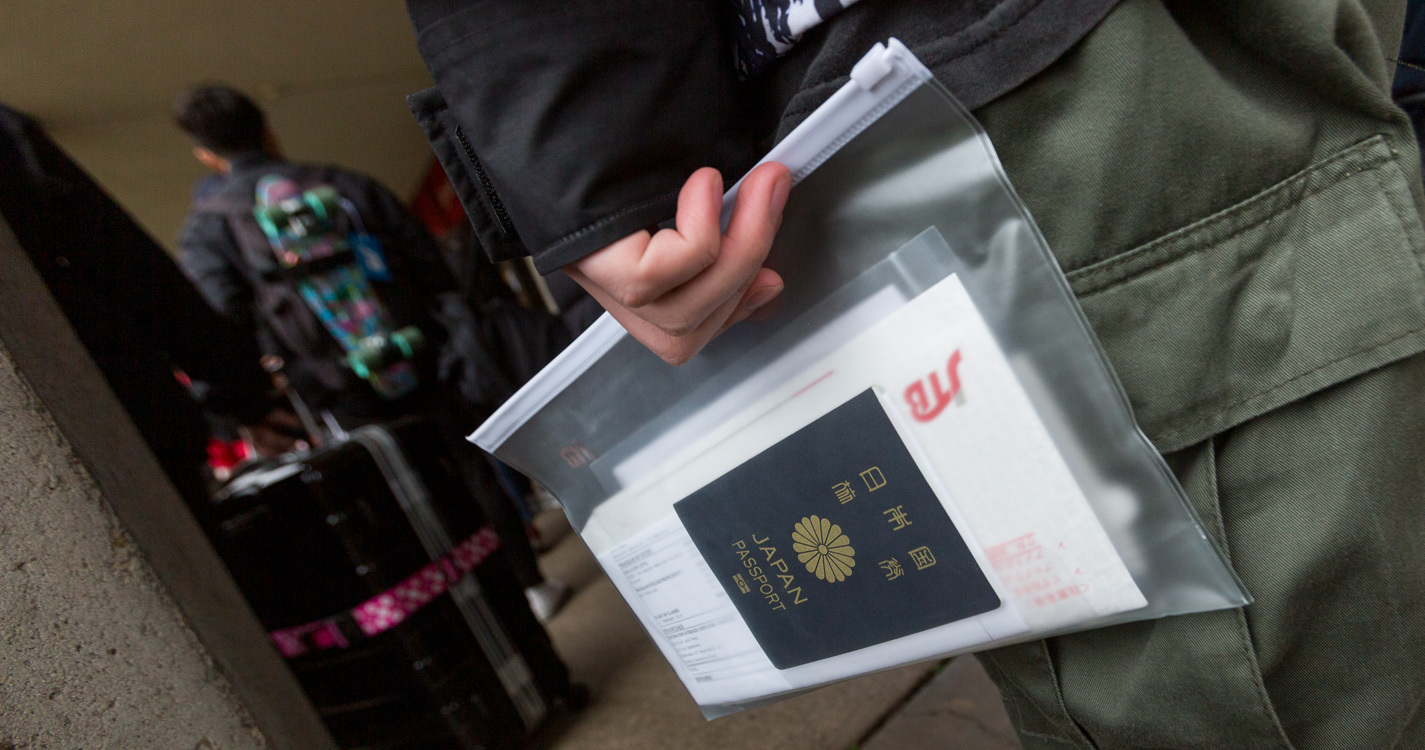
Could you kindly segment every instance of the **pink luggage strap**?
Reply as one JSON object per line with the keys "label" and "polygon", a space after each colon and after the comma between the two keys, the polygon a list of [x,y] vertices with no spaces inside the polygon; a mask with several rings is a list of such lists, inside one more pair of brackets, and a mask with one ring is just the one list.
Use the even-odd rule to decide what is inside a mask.
{"label": "pink luggage strap", "polygon": [[305,624],[269,632],[269,637],[284,658],[294,658],[315,650],[350,647],[350,640],[343,631],[342,621],[350,618],[365,637],[371,637],[394,627],[448,590],[452,585],[478,566],[501,545],[492,527],[487,525],[452,549],[449,553],[421,568],[395,586],[359,604],[347,612]]}

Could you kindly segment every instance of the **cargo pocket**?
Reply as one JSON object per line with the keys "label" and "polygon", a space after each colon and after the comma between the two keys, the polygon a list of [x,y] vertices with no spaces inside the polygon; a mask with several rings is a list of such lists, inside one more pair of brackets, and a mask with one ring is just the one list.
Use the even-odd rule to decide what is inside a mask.
{"label": "cargo pocket", "polygon": [[486,174],[478,156],[452,115],[440,91],[433,87],[406,97],[408,105],[424,131],[440,164],[446,173],[473,226],[478,241],[492,260],[504,260],[522,257],[529,254],[515,229],[499,194]]}
{"label": "cargo pocket", "polygon": [[[1379,492],[1351,488],[1345,475],[1360,469],[1411,490],[1408,482],[1366,461],[1347,461],[1349,453],[1390,453],[1383,445],[1409,431],[1405,416],[1388,429],[1383,380],[1402,390],[1399,361],[1425,350],[1425,240],[1410,185],[1412,175],[1383,137],[1374,137],[1342,151],[1237,205],[1112,259],[1070,272],[1067,276],[1129,396],[1138,421],[1178,475],[1204,525],[1259,599],[1249,607],[1116,626],[993,651],[983,655],[1029,748],[1290,747],[1302,737],[1317,741],[1328,717],[1312,715],[1335,685],[1314,685],[1302,677],[1317,670],[1332,636],[1309,633],[1311,620],[1330,617],[1330,628],[1349,626],[1349,609],[1381,615],[1373,629],[1395,632],[1383,604],[1396,596],[1374,580],[1392,581],[1391,550],[1406,546],[1380,530]],[[1380,688],[1351,712],[1370,714],[1363,706],[1406,702]],[[1339,587],[1363,589],[1346,601],[1322,608],[1319,597],[1344,595]],[[1312,457],[1285,458],[1305,450],[1341,467],[1311,471]],[[1299,643],[1315,648],[1310,668],[1300,666]],[[1371,443],[1371,424],[1387,433]],[[1378,653],[1409,654],[1393,646]],[[1331,746],[1308,740],[1302,747]]]}
{"label": "cargo pocket", "polygon": [[[1264,750],[1293,750],[1267,691],[1244,610],[1231,609],[1103,628],[994,650],[978,655],[999,687],[1025,750],[1102,750],[1252,747]],[[1208,535],[1231,557],[1219,509],[1213,440],[1168,456],[1169,463],[1187,491]]]}
{"label": "cargo pocket", "polygon": [[[1418,586],[1418,570],[1425,564],[1425,522],[1417,511],[1425,480],[1416,467],[1398,460],[1397,450],[1417,457],[1425,441],[1417,434],[1425,411],[1417,396],[1425,378],[1425,354],[1392,363],[1325,388],[1166,456],[1211,538],[1218,544],[1258,599],[1246,608],[1201,613],[1078,633],[1015,649],[1011,657],[1034,669],[1018,679],[1038,688],[1036,706],[1064,706],[1055,726],[1081,732],[1088,747],[1101,748],[1387,748],[1403,733],[1425,689],[1420,618],[1425,599]],[[1034,645],[1040,648],[1040,664],[1032,663]]]}
{"label": "cargo pocket", "polygon": [[975,654],[1000,691],[1007,712],[1025,750],[1098,750],[1071,717],[1064,702],[1059,679],[1050,654],[1047,641],[1037,641],[983,652]]}
{"label": "cargo pocket", "polygon": [[1319,390],[1425,349],[1425,282],[1420,253],[1425,241],[1404,166],[1382,136],[1376,136],[1334,155],[1242,203],[1132,251],[1067,275],[1130,398],[1139,424],[1162,453],[1174,452]]}
{"label": "cargo pocket", "polygon": [[[1390,558],[1395,547],[1369,517],[1383,515],[1386,491],[1364,491],[1352,473],[1386,476],[1364,456],[1390,450],[1366,437],[1375,431],[1405,434],[1399,425],[1387,429],[1389,410],[1365,410],[1346,394],[1367,391],[1385,367],[1425,350],[1425,237],[1409,182],[1415,178],[1383,136],[1373,136],[1226,210],[1118,257],[1069,273],[1070,282],[1127,391],[1142,429],[1170,461],[1209,532],[1224,550],[1258,602],[1245,609],[1206,613],[1059,638],[1048,643],[1070,717],[1103,747],[1211,746],[1326,747],[1346,741],[1340,711],[1366,716],[1398,699],[1366,678],[1347,690],[1340,681],[1353,673],[1344,654],[1410,653],[1387,644],[1362,645],[1378,633],[1393,632]],[[1384,661],[1359,667],[1373,673],[1389,669]],[[1371,747],[1363,724],[1355,738]],[[1379,620],[1362,628],[1359,618]]]}

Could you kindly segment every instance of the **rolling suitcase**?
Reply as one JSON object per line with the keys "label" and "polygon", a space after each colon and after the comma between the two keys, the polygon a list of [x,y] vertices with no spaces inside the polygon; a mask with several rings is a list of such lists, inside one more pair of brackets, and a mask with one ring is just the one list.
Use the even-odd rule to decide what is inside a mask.
{"label": "rolling suitcase", "polygon": [[519,748],[571,694],[567,672],[506,565],[498,538],[483,518],[444,443],[427,421],[407,418],[388,427],[365,427],[352,432],[348,440],[303,457],[254,469],[235,477],[217,495],[209,536],[341,747],[376,750]]}

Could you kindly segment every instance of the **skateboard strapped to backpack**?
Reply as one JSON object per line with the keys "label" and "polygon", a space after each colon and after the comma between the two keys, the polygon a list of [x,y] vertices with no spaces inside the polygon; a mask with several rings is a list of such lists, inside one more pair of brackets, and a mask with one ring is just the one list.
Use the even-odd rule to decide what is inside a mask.
{"label": "skateboard strapped to backpack", "polygon": [[389,314],[371,286],[370,279],[389,280],[390,276],[376,241],[361,231],[360,219],[353,207],[332,188],[324,185],[301,191],[291,179],[280,175],[265,175],[256,184],[253,214],[270,245],[284,277],[291,282],[304,301],[346,353],[345,364],[383,397],[392,400],[410,393],[418,383],[412,359],[425,343],[424,335],[414,325],[395,330]]}

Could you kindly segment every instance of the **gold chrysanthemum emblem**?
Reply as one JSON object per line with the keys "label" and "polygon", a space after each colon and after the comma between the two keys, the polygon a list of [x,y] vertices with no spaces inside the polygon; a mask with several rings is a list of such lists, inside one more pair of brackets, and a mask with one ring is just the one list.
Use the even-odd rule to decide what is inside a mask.
{"label": "gold chrysanthemum emblem", "polygon": [[808,571],[827,582],[841,582],[852,574],[855,563],[854,559],[855,551],[839,526],[826,519],[813,515],[798,522],[792,535],[793,547],[799,561],[805,564]]}

